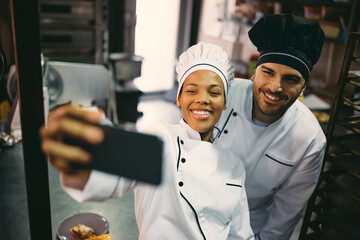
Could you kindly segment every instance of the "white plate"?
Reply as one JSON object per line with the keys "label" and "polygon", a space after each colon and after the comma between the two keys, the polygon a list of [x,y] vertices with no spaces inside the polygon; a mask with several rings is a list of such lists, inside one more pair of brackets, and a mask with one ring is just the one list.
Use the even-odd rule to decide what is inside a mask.
{"label": "white plate", "polygon": [[74,236],[70,233],[70,229],[79,224],[82,224],[92,228],[95,231],[96,235],[100,235],[109,233],[109,224],[107,220],[103,217],[97,214],[91,213],[81,213],[70,216],[62,221],[58,228],[57,237],[62,240],[61,236],[65,237],[70,240],[80,240],[82,239]]}

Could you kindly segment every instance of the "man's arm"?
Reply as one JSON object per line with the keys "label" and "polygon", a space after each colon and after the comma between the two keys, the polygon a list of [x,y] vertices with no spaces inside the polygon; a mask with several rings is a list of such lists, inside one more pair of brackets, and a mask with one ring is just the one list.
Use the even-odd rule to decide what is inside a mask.
{"label": "man's arm", "polygon": [[[248,240],[252,240],[254,239],[254,235],[252,229],[250,225],[250,218],[249,209],[248,205],[246,192],[244,190],[244,194],[242,195],[242,199],[237,206],[233,214],[228,238],[226,239],[231,240],[239,239]],[[244,183],[243,186],[245,186]]]}
{"label": "man's arm", "polygon": [[325,148],[325,143],[318,150],[305,157],[291,176],[277,191],[274,195],[274,202],[270,210],[269,217],[265,225],[256,237],[256,239],[267,240],[286,240],[290,239],[292,233],[302,215],[308,200],[315,189],[323,160]]}

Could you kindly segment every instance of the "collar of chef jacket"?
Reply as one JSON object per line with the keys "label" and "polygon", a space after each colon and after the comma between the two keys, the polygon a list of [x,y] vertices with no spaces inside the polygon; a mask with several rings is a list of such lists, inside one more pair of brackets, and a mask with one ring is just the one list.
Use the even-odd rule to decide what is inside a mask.
{"label": "collar of chef jacket", "polygon": [[179,123],[182,129],[184,129],[189,138],[195,140],[200,140],[201,142],[201,138],[200,133],[192,129],[184,120],[185,119],[181,119]]}

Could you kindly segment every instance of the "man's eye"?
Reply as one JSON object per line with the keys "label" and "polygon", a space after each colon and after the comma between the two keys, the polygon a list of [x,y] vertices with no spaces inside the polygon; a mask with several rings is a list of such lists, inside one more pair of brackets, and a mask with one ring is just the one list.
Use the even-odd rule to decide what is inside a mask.
{"label": "man's eye", "polygon": [[300,82],[300,79],[296,78],[284,78],[284,81],[291,84],[296,84]]}
{"label": "man's eye", "polygon": [[214,96],[220,95],[220,92],[210,92],[211,95],[216,95]]}
{"label": "man's eye", "polygon": [[269,71],[265,71],[267,70],[263,71],[263,73],[270,76],[274,75],[273,72]]}

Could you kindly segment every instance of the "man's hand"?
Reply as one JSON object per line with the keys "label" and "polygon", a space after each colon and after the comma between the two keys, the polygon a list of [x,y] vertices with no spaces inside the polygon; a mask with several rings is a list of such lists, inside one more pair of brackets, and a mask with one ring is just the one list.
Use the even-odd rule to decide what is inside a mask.
{"label": "man's hand", "polygon": [[74,185],[71,187],[82,188],[82,184],[75,184],[76,181],[70,180],[79,177],[85,185],[90,174],[90,170],[83,170],[76,171],[70,168],[70,163],[78,163],[85,164],[91,162],[91,155],[84,150],[78,147],[65,144],[63,141],[64,135],[74,138],[82,140],[87,143],[96,145],[102,142],[104,138],[104,132],[93,124],[99,124],[104,114],[99,111],[90,111],[82,110],[81,107],[68,104],[61,107],[55,110],[49,114],[47,126],[42,126],[40,130],[41,144],[42,151],[49,156],[49,162],[63,174],[64,185]]}

